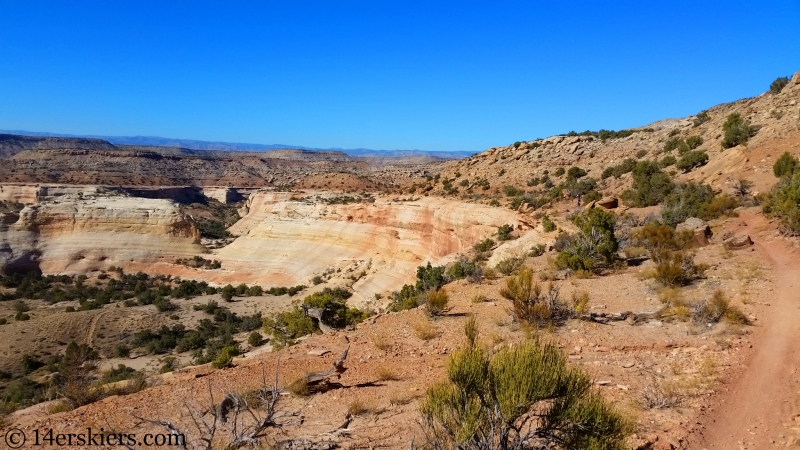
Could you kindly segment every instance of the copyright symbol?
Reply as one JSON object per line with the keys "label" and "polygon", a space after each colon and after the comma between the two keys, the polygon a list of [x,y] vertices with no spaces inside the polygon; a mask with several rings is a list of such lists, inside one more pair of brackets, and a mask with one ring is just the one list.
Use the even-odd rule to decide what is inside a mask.
{"label": "copyright symbol", "polygon": [[7,431],[5,435],[5,441],[6,445],[10,448],[15,449],[22,447],[26,441],[26,437],[23,431],[17,428],[12,428]]}

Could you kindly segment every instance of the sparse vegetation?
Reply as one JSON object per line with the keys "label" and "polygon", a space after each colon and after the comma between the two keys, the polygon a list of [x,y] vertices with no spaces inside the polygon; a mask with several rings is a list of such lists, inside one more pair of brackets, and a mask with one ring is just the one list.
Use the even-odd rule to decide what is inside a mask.
{"label": "sparse vegetation", "polygon": [[523,324],[540,327],[552,323],[559,324],[572,316],[572,311],[560,300],[558,287],[550,284],[545,292],[539,283],[533,279],[533,270],[525,268],[520,270],[519,274],[506,280],[506,286],[500,291],[500,295],[512,302],[512,313],[516,321]]}
{"label": "sparse vegetation", "polygon": [[800,160],[786,153],[775,163],[773,170],[776,175],[781,174],[780,179],[765,199],[762,206],[764,213],[772,217],[777,217],[781,222],[782,230],[785,234],[795,236],[800,235]]}
{"label": "sparse vegetation", "polygon": [[751,125],[749,121],[745,119],[738,113],[732,113],[728,117],[723,125],[723,129],[724,137],[722,143],[723,148],[729,148],[746,143],[750,138],[756,134],[757,128]]}
{"label": "sparse vegetation", "polygon": [[773,94],[778,94],[788,85],[789,79],[788,77],[779,77],[773,81],[770,85],[770,92]]}
{"label": "sparse vegetation", "polygon": [[553,221],[546,215],[544,215],[541,220],[542,222],[543,230],[548,233],[556,230],[558,228],[557,227]]}
{"label": "sparse vegetation", "polygon": [[580,231],[574,235],[564,233],[558,237],[554,246],[559,253],[556,258],[556,264],[560,267],[574,270],[593,271],[603,267],[606,267],[614,262],[618,248],[618,243],[614,234],[615,222],[615,217],[612,213],[604,211],[599,208],[593,208],[582,214],[574,216],[572,220],[578,226]]}
{"label": "sparse vegetation", "polygon": [[705,220],[710,220],[723,215],[729,215],[738,205],[737,200],[728,194],[716,195],[708,185],[689,182],[676,187],[672,193],[664,199],[661,212],[664,223],[673,227],[691,217],[695,217]]}
{"label": "sparse vegetation", "polygon": [[662,202],[667,195],[674,189],[674,184],[669,176],[662,172],[658,164],[652,161],[640,161],[633,167],[633,179],[632,188],[623,192],[622,199],[631,206],[638,207],[643,207],[656,205]]}
{"label": "sparse vegetation", "polygon": [[676,165],[677,168],[685,172],[690,171],[697,167],[707,164],[709,158],[706,152],[700,151],[689,151],[684,154],[678,161]]}
{"label": "sparse vegetation", "polygon": [[208,260],[199,256],[195,256],[190,259],[180,259],[176,260],[176,264],[182,265],[193,268],[202,268],[212,270],[221,268],[221,262],[217,260]]}
{"label": "sparse vegetation", "polygon": [[428,439],[433,448],[472,448],[495,449],[520,448],[555,448],[622,449],[630,425],[592,387],[591,377],[580,369],[568,367],[566,356],[554,344],[531,341],[514,348],[505,348],[490,356],[476,344],[476,333],[472,332],[468,337],[468,345],[454,353],[447,365],[448,380],[430,385],[421,406],[421,412]]}

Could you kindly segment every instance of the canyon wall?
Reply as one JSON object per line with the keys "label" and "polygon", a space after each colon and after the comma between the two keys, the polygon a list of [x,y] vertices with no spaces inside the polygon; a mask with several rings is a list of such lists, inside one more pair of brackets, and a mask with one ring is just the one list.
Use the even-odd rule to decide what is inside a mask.
{"label": "canyon wall", "polygon": [[180,211],[177,205],[169,200],[128,197],[112,193],[92,194],[89,188],[78,193],[64,193],[55,200],[43,200],[25,207],[18,213],[6,213],[0,223],[0,267],[6,271],[39,269],[46,273],[80,273],[91,270],[104,269],[112,265],[141,267],[201,253],[205,250],[199,243],[199,233]]}
{"label": "canyon wall", "polygon": [[229,230],[240,236],[233,243],[217,251],[215,257],[222,261],[223,269],[236,272],[238,279],[248,279],[266,286],[289,286],[302,283],[308,284],[313,276],[336,271],[340,275],[367,273],[352,286],[357,291],[353,302],[365,301],[377,294],[398,289],[404,284],[413,281],[416,267],[429,261],[438,264],[454,259],[458,253],[467,251],[477,241],[493,235],[499,226],[508,223],[519,229],[533,233],[523,217],[509,210],[438,198],[422,198],[412,201],[395,201],[387,197],[377,197],[373,203],[328,204],[318,199],[302,199],[293,194],[259,191],[249,197],[242,219]]}

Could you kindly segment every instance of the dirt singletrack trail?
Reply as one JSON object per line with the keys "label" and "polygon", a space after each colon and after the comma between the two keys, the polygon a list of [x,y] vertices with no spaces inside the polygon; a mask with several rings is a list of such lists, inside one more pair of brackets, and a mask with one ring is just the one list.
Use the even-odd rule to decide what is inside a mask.
{"label": "dirt singletrack trail", "polygon": [[[790,250],[782,239],[756,239],[755,249],[767,265],[776,286],[773,291],[757,293],[755,299],[770,304],[760,316],[753,334],[753,351],[738,374],[725,387],[726,391],[719,395],[711,408],[698,422],[702,435],[697,437],[698,444],[690,448],[713,450],[786,448],[800,442],[800,359],[800,255]],[[751,216],[743,218],[749,225],[764,221],[763,217]]]}

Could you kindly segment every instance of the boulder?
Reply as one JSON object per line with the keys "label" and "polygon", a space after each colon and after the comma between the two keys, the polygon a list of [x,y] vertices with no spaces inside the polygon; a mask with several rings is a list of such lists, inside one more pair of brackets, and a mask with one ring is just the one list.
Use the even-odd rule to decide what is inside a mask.
{"label": "boulder", "polygon": [[748,234],[744,233],[740,233],[723,241],[723,245],[728,249],[733,250],[745,248],[753,245],[753,242]]}
{"label": "boulder", "polygon": [[618,207],[619,205],[618,199],[615,197],[606,197],[601,199],[596,202],[596,205],[601,207],[605,209],[613,209]]}
{"label": "boulder", "polygon": [[677,225],[676,230],[678,232],[692,232],[692,243],[697,246],[703,246],[708,245],[709,239],[713,234],[707,222],[697,218],[690,218],[682,223]]}

